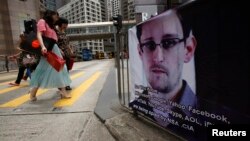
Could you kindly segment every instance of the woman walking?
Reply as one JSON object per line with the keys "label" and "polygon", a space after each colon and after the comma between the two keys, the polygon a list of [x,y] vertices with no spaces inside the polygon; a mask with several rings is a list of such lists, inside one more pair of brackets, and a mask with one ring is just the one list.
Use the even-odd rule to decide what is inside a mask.
{"label": "woman walking", "polygon": [[[72,61],[71,63],[71,58],[73,54],[71,47],[70,49],[69,39],[66,34],[66,32],[65,32],[68,26],[68,20],[64,18],[62,18],[60,17],[56,24],[57,25],[58,25],[57,31],[58,39],[58,45],[62,52],[64,60],[66,61],[67,70],[69,71],[72,68],[70,68]],[[72,87],[68,86],[67,85],[66,90],[71,90],[71,88]]]}
{"label": "woman walking", "polygon": [[[41,88],[59,88],[60,92],[61,98],[71,98],[71,96],[66,92],[65,87],[70,85],[71,81],[65,65],[63,69],[59,72],[56,71],[48,62],[45,57],[42,56],[38,65],[36,69],[32,75],[30,85],[32,88],[30,91],[30,97],[31,101],[35,101],[37,100],[36,95],[38,89]],[[52,39],[56,42],[58,40],[57,35],[55,31],[55,23],[58,19],[58,15],[57,12],[48,10],[44,13],[43,19],[40,19],[37,24],[37,37],[41,46],[41,50],[42,54],[46,54],[48,50],[44,44],[44,42],[42,36]],[[57,44],[55,43],[52,48],[51,51],[57,55],[62,58],[62,55],[59,48]]]}
{"label": "woman walking", "polygon": [[[9,85],[14,86],[19,86],[21,82],[22,79],[27,81],[28,75],[27,76],[28,68],[31,72],[34,71],[40,58],[39,56],[30,52],[25,51],[20,48],[17,48],[21,51],[17,54],[9,57],[11,59],[15,59],[17,60],[18,68],[19,68],[17,77],[15,82],[10,82]],[[26,35],[22,34],[20,36],[20,43],[24,41],[25,40],[25,36]],[[28,62],[24,61],[25,59],[32,60],[31,63],[29,60]],[[27,68],[27,70],[26,74],[24,77],[24,73]]]}
{"label": "woman walking", "polygon": [[[22,79],[26,81],[28,78],[28,77],[32,78],[28,75],[30,71],[31,72],[33,72],[34,71],[39,60],[39,56],[25,51],[23,49],[21,52],[13,56],[8,57],[12,59],[18,58],[17,59],[18,66],[19,70],[18,68],[18,74],[15,82],[10,82],[9,85],[14,86],[19,86],[21,82]],[[26,63],[25,64],[24,59],[31,59],[32,61],[33,62],[28,62]],[[26,73],[24,76],[25,71],[26,69]],[[17,57],[18,56],[20,57]]]}

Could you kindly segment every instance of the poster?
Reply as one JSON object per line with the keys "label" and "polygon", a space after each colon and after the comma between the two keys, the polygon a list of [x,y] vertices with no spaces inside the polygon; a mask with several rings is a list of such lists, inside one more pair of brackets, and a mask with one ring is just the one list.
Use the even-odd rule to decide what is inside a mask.
{"label": "poster", "polygon": [[203,141],[207,140],[208,132],[208,127],[215,125],[220,125],[249,124],[250,120],[249,75],[249,44],[248,33],[250,33],[248,20],[249,14],[240,3],[236,4],[230,2],[224,3],[216,1],[205,1],[193,1],[165,12],[139,24],[129,30],[129,44],[131,83],[131,95],[132,99],[129,105],[133,110],[139,112],[159,125],[188,140],[197,141]]}

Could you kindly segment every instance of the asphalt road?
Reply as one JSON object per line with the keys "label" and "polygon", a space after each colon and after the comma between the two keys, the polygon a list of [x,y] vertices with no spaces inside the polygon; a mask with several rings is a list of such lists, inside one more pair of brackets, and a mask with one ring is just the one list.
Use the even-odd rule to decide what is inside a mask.
{"label": "asphalt road", "polygon": [[111,67],[114,67],[114,60],[96,60],[94,61],[75,63],[73,70],[69,73],[72,79],[72,91],[70,91],[72,98],[67,100],[61,100],[59,95],[57,93],[58,89],[41,89],[38,93],[38,101],[34,102],[30,102],[27,93],[29,89],[29,81],[25,82],[23,81],[19,87],[9,87],[8,82],[15,79],[17,72],[5,73],[0,74],[0,141],[83,141],[113,141],[114,139],[107,130],[106,128],[93,113],[95,107],[99,96]]}

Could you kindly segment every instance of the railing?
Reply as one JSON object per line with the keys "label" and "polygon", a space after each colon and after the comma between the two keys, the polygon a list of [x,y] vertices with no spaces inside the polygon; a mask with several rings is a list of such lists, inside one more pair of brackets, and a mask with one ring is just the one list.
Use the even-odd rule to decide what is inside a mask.
{"label": "railing", "polygon": [[8,59],[8,60],[6,63],[5,55],[0,55],[0,72],[2,72],[7,71],[7,72],[11,70],[15,70],[18,69],[17,61],[12,59],[13,60]]}
{"label": "railing", "polygon": [[116,52],[116,57],[117,75],[117,79],[118,93],[119,101],[121,105],[126,107],[127,108],[129,107],[130,97],[130,85],[129,64],[129,56],[128,51],[129,53],[128,42],[128,29],[126,32],[118,33],[120,34],[115,34]]}

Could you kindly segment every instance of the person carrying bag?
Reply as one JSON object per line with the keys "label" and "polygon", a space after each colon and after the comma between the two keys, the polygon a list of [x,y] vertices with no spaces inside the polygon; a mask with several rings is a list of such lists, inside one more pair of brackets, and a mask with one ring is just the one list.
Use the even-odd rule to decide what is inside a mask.
{"label": "person carrying bag", "polygon": [[[64,18],[60,17],[56,24],[57,26],[58,45],[63,55],[64,60],[65,60],[68,71],[72,70],[74,62],[74,59],[72,58],[74,55],[69,43],[69,39],[65,32],[68,26],[68,20]],[[72,89],[69,85],[68,87],[67,85],[66,90],[72,90]]]}
{"label": "person carrying bag", "polygon": [[59,72],[63,69],[65,64],[65,60],[56,54],[50,51],[48,51],[44,56],[46,57],[49,64],[58,72]]}
{"label": "person carrying bag", "polygon": [[[35,71],[33,72],[30,83],[30,87],[32,88],[29,92],[31,101],[37,101],[36,94],[39,88],[59,88],[60,92],[61,98],[71,98],[71,96],[66,92],[65,87],[69,85],[70,85],[71,81],[68,73],[66,67],[65,62],[62,61],[63,58],[59,48],[58,49],[57,41],[58,39],[55,31],[55,27],[54,25],[55,23],[58,19],[58,13],[54,11],[47,10],[44,14],[44,17],[38,21],[37,26],[37,37],[38,43],[32,43],[37,45],[36,47],[41,49],[41,53],[42,55],[39,63]],[[50,49],[47,44],[47,47],[44,40],[45,38],[44,37],[54,40],[53,47]]]}

